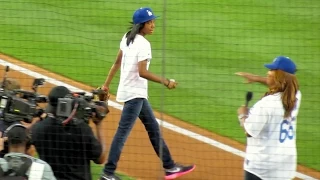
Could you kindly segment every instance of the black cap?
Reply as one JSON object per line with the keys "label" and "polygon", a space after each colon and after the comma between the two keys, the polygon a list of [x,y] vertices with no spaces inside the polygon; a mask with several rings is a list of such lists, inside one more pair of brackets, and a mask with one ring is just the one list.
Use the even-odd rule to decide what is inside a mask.
{"label": "black cap", "polygon": [[28,130],[22,125],[12,125],[14,126],[10,127],[7,129],[8,131],[6,135],[8,139],[8,143],[11,144],[21,144],[25,142],[26,142],[28,135]]}
{"label": "black cap", "polygon": [[48,96],[49,102],[50,105],[54,107],[56,107],[58,102],[58,99],[61,98],[65,97],[66,95],[70,93],[70,90],[64,86],[55,86],[57,87],[52,88]]}

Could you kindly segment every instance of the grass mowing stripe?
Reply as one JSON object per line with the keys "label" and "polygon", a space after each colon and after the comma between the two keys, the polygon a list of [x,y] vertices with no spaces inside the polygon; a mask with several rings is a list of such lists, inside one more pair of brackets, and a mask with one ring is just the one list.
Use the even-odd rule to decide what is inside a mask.
{"label": "grass mowing stripe", "polygon": [[[316,149],[320,149],[320,142],[315,139],[320,136],[316,128],[319,124],[314,120],[320,118],[319,107],[314,105],[319,103],[320,78],[309,78],[319,76],[320,64],[316,62],[320,57],[319,46],[320,34],[316,32],[320,27],[318,20],[320,13],[320,2],[316,1],[305,2],[300,0],[294,1],[251,1],[247,0],[236,2],[230,0],[206,1],[200,1],[196,3],[190,0],[175,0],[168,2],[167,24],[167,76],[176,79],[179,83],[179,88],[174,91],[166,92],[165,112],[199,126],[240,141],[244,142],[241,130],[234,121],[235,111],[239,105],[243,104],[244,92],[249,89],[255,93],[253,101],[257,100],[266,88],[256,85],[244,85],[241,78],[233,76],[233,72],[246,70],[254,73],[265,74],[262,64],[270,61],[278,54],[287,55],[296,60],[299,68],[298,75],[303,97],[299,118],[298,129],[298,143],[299,163],[320,170],[319,160],[320,154]],[[147,1],[134,2],[130,0],[103,2],[105,1],[84,1],[80,4],[73,1],[53,1],[40,3],[35,0],[18,0],[16,1],[1,1],[2,10],[0,23],[1,41],[0,47],[2,52],[13,55],[21,59],[93,86],[99,85],[104,81],[107,70],[113,62],[116,52],[119,47],[119,41],[127,27],[134,7],[144,6]],[[153,36],[148,37],[152,43],[153,50],[152,71],[160,73],[161,45],[161,28],[158,28]],[[159,109],[161,102],[159,84],[150,83],[150,90],[151,102],[155,109]],[[161,12],[162,4],[158,2],[152,5],[155,12]],[[116,93],[118,74],[111,87],[113,93]],[[70,64],[77,68],[70,68]],[[158,20],[161,25],[161,16]]]}

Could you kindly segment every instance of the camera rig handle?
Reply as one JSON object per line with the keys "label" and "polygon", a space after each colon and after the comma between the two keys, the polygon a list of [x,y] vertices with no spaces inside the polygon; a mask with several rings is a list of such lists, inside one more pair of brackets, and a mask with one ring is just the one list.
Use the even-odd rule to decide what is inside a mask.
{"label": "camera rig handle", "polygon": [[32,85],[32,89],[36,94],[37,92],[38,87],[44,84],[45,83],[45,79],[43,78],[37,78],[35,79],[34,80],[34,81]]}
{"label": "camera rig handle", "polygon": [[1,87],[3,90],[5,88],[5,84],[7,76],[8,71],[9,73],[10,67],[8,66],[6,66],[5,72],[3,77],[3,81]]}

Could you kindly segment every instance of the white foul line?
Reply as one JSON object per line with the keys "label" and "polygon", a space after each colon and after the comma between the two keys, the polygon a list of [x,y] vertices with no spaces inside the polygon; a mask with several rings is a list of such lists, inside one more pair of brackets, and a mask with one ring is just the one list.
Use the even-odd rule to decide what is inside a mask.
{"label": "white foul line", "polygon": [[[221,149],[228,152],[239,156],[244,158],[245,156],[245,152],[224,144],[215,140],[201,135],[188,130],[177,126],[160,119],[156,118],[159,124],[161,121],[162,126],[173,131],[202,142]],[[90,94],[90,92],[85,91],[76,87],[60,81],[56,79],[52,78],[22,67],[11,63],[4,60],[0,59],[0,65],[5,66],[10,66],[10,68],[36,78],[44,78],[46,82],[58,86],[64,86],[73,91],[77,92],[81,91]],[[109,100],[108,105],[113,107],[119,110],[122,110],[123,106],[120,104],[113,101]],[[297,172],[296,173],[296,177],[297,177],[301,179],[316,180],[316,179],[307,175]]]}

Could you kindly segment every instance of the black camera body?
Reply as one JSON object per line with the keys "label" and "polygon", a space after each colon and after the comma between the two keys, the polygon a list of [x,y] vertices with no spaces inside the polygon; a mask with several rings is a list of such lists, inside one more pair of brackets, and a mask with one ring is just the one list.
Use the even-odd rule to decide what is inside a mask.
{"label": "black camera body", "polygon": [[71,124],[76,124],[81,122],[82,121],[86,121],[84,122],[89,123],[89,119],[93,117],[93,113],[95,113],[95,118],[100,121],[104,119],[104,118],[108,112],[109,111],[99,111],[97,108],[102,107],[107,109],[107,105],[106,102],[101,101],[97,100],[94,98],[97,93],[96,91],[92,91],[92,95],[85,95],[85,92],[73,92],[67,95],[63,98],[59,98],[58,100],[56,112],[56,117],[64,122],[61,123],[66,124],[72,120]]}
{"label": "black camera body", "polygon": [[38,103],[46,103],[47,101],[47,97],[42,95],[39,95],[36,93],[31,92],[23,90],[15,90],[9,91],[2,89],[0,89],[0,120],[3,120],[9,122],[19,121],[23,120],[28,123],[30,123],[34,117],[40,116],[43,112],[43,110],[39,108],[38,107]]}
{"label": "black camera body", "polygon": [[30,123],[34,117],[40,116],[44,112],[42,108],[38,108],[38,103],[46,103],[48,98],[46,96],[37,94],[37,90],[38,86],[43,85],[45,81],[43,78],[38,78],[34,80],[32,87],[33,91],[28,91],[21,89],[13,89],[7,90],[4,86],[6,79],[6,74],[9,70],[9,68],[7,65],[6,71],[2,85],[0,89],[0,119],[10,123],[10,124],[14,122],[23,120],[28,123]]}

